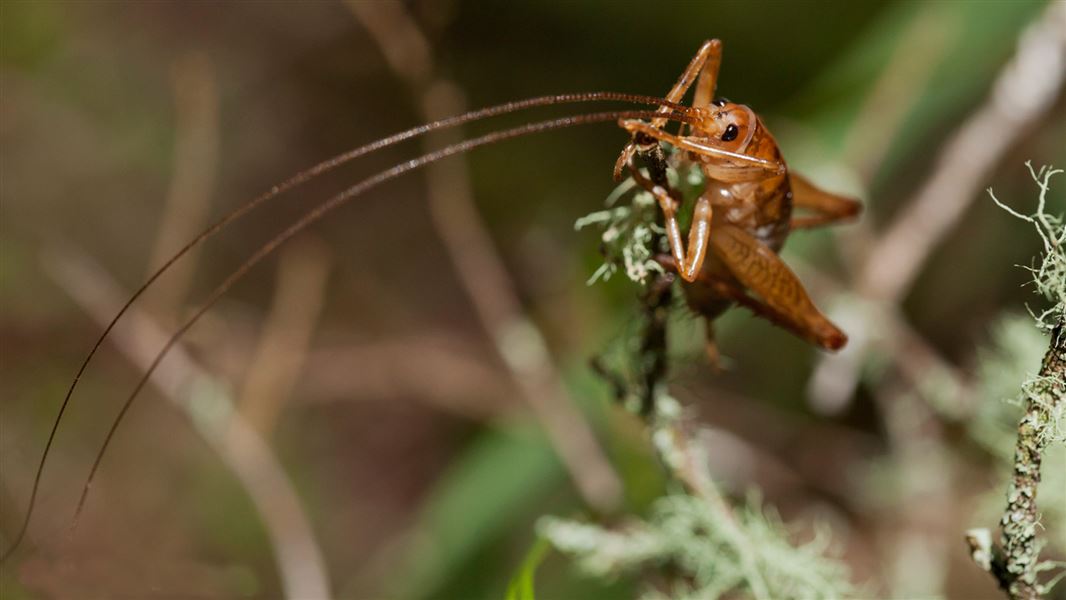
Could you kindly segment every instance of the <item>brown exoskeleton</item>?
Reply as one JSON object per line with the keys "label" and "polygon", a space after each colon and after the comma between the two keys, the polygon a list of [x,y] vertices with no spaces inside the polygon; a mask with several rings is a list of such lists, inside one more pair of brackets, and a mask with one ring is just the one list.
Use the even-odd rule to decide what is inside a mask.
{"label": "brown exoskeleton", "polygon": [[[751,107],[713,98],[723,49],[718,39],[705,42],[665,98],[679,103],[694,82],[696,86],[686,135],[675,135],[663,130],[668,120],[660,117],[647,122],[628,118],[619,124],[634,135],[614,166],[617,180],[625,168],[642,188],[653,194],[662,211],[671,254],[658,260],[685,281],[684,290],[688,305],[705,318],[712,361],[716,355],[711,322],[735,302],[825,349],[838,350],[846,344],[847,336],[815,307],[799,280],[777,254],[792,230],[824,225],[857,215],[861,207],[857,201],[822,191],[806,179],[788,170],[775,140]],[[695,203],[686,249],[677,217],[679,198],[662,177],[653,182],[634,166],[633,157],[639,154],[661,163],[660,141],[669,143],[680,152],[681,160],[695,163],[704,175],[706,187]],[[812,215],[793,217],[793,207],[810,210]]]}

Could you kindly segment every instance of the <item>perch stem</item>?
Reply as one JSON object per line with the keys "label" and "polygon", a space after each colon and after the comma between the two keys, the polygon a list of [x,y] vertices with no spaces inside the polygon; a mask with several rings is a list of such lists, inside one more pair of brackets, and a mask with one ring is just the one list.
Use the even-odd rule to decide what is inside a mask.
{"label": "perch stem", "polygon": [[[657,272],[652,275],[641,302],[645,318],[645,327],[641,338],[640,359],[641,377],[640,412],[642,417],[647,418],[654,412],[656,391],[665,379],[668,370],[667,351],[667,326],[672,298],[673,274]],[[662,147],[655,143],[651,148],[641,154],[648,168],[650,178],[657,186],[669,187],[666,162]],[[657,233],[651,241],[652,248],[658,248],[662,245],[663,235]],[[658,215],[661,226],[662,215]]]}
{"label": "perch stem", "polygon": [[[726,535],[738,553],[752,596],[757,600],[765,600],[771,597],[767,583],[759,569],[756,554],[734,511],[710,477],[707,461],[700,443],[693,439],[676,416],[668,415],[672,410],[657,405],[660,390],[664,387],[669,368],[667,338],[669,315],[673,297],[672,290],[673,274],[656,272],[651,275],[641,301],[641,309],[646,320],[640,340],[637,377],[640,414],[649,427],[660,458],[673,477],[684,486],[687,493],[704,501],[710,509],[720,514]],[[666,158],[659,143],[639,152],[648,170],[648,176],[655,184],[669,189]],[[592,367],[607,379],[620,400],[625,398],[625,383],[607,371],[597,360]],[[653,248],[661,247],[663,235],[656,235],[651,242]]]}

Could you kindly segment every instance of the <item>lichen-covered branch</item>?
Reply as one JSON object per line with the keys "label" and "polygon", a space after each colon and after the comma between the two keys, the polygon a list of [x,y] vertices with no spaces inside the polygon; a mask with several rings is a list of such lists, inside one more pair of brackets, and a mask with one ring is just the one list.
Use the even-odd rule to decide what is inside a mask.
{"label": "lichen-covered branch", "polygon": [[1050,343],[1039,373],[1022,384],[1022,400],[1024,411],[1017,428],[1012,475],[1007,494],[1007,506],[1000,520],[1001,544],[994,548],[987,530],[970,530],[967,539],[975,562],[993,575],[1003,590],[1014,600],[1031,600],[1040,598],[1053,583],[1042,584],[1038,578],[1041,571],[1054,568],[1056,564],[1039,560],[1043,542],[1038,536],[1040,521],[1037,499],[1043,455],[1052,442],[1066,442],[1066,309],[1066,228],[1062,216],[1048,213],[1047,198],[1051,177],[1063,172],[1046,166],[1037,170],[1027,165],[1040,190],[1036,212],[1024,216],[992,196],[995,203],[1013,216],[1033,225],[1042,242],[1044,251],[1039,265],[1031,269],[1036,292],[1049,302],[1050,307],[1034,315],[1039,328],[1050,333]]}
{"label": "lichen-covered branch", "polygon": [[1015,450],[1013,478],[1008,492],[1008,504],[1000,523],[1002,534],[1002,556],[993,560],[1002,560],[1003,569],[997,569],[999,582],[1012,598],[1022,600],[1038,598],[1041,594],[1037,578],[1040,561],[1039,556],[1042,545],[1037,536],[1040,517],[1036,502],[1038,488],[1041,478],[1041,462],[1045,450],[1051,441],[1066,390],[1066,323],[1061,323],[1052,333],[1051,345],[1045,357],[1039,375],[1028,383],[1025,390],[1026,399],[1025,412],[1018,426],[1018,434]]}

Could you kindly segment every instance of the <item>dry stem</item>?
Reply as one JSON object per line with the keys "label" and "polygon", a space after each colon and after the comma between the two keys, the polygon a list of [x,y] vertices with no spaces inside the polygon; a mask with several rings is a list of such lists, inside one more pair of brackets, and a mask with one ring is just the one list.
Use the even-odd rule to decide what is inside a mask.
{"label": "dry stem", "polygon": [[290,397],[305,363],[313,334],[324,300],[329,269],[329,253],[322,243],[312,238],[300,240],[284,251],[279,264],[273,303],[253,358],[249,365],[239,400],[239,409],[251,425],[265,437],[269,438],[286,401]]}
{"label": "dry stem", "polygon": [[[330,589],[324,561],[298,497],[282,467],[258,432],[235,410],[225,385],[196,362],[178,345],[153,375],[150,382],[163,396],[187,414],[195,429],[241,482],[260,515],[270,538],[286,598],[329,598]],[[107,323],[125,296],[102,269],[85,258],[85,253],[67,250],[47,257],[45,268],[60,286],[87,312],[102,323]],[[163,344],[168,335],[142,311],[131,309],[126,324],[116,328],[111,339],[130,361],[144,369],[150,364],[157,348]]]}
{"label": "dry stem", "polygon": [[[201,228],[209,212],[212,193],[217,178],[219,143],[219,99],[214,73],[210,60],[205,54],[193,53],[175,61],[172,74],[176,115],[173,169],[164,211],[148,265],[153,270],[165,261]],[[175,266],[168,277],[159,281],[149,293],[147,312],[165,321],[175,319],[192,279],[199,250],[190,251],[184,262]]]}
{"label": "dry stem", "polygon": [[[869,350],[870,329],[891,334],[892,326],[879,317],[895,313],[935,248],[959,222],[976,199],[986,177],[1012,146],[1025,136],[1054,103],[1066,81],[1066,2],[1051,2],[1043,15],[1022,32],[1016,53],[997,76],[988,98],[953,134],[941,150],[934,170],[893,221],[862,254],[867,258],[857,269],[857,291],[873,306],[849,331],[854,340],[839,356],[822,358],[812,378],[812,394],[821,412],[838,412],[844,409],[858,382],[858,373]],[[849,382],[847,386],[827,386],[821,382]]]}
{"label": "dry stem", "polygon": [[[427,170],[429,208],[436,227],[483,326],[491,336],[500,355],[525,399],[540,422],[585,501],[597,510],[608,511],[616,507],[621,497],[621,483],[584,418],[574,405],[554,365],[541,332],[523,311],[512,282],[475,207],[465,163],[458,157],[432,165]],[[411,89],[426,119],[433,120],[463,111],[465,107],[461,91],[455,84],[436,75],[429,43],[404,6],[397,2],[368,3],[351,1],[347,4],[378,44],[391,68]],[[457,141],[458,131],[440,133],[426,137],[426,151]]]}

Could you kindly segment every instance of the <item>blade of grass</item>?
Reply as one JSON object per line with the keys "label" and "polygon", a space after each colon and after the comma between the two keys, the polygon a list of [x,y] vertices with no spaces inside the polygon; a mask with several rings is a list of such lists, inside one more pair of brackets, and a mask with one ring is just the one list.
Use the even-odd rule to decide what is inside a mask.
{"label": "blade of grass", "polygon": [[535,600],[534,578],[537,569],[548,553],[551,548],[550,544],[543,538],[538,538],[529,551],[518,571],[512,579],[506,592],[505,600]]}

